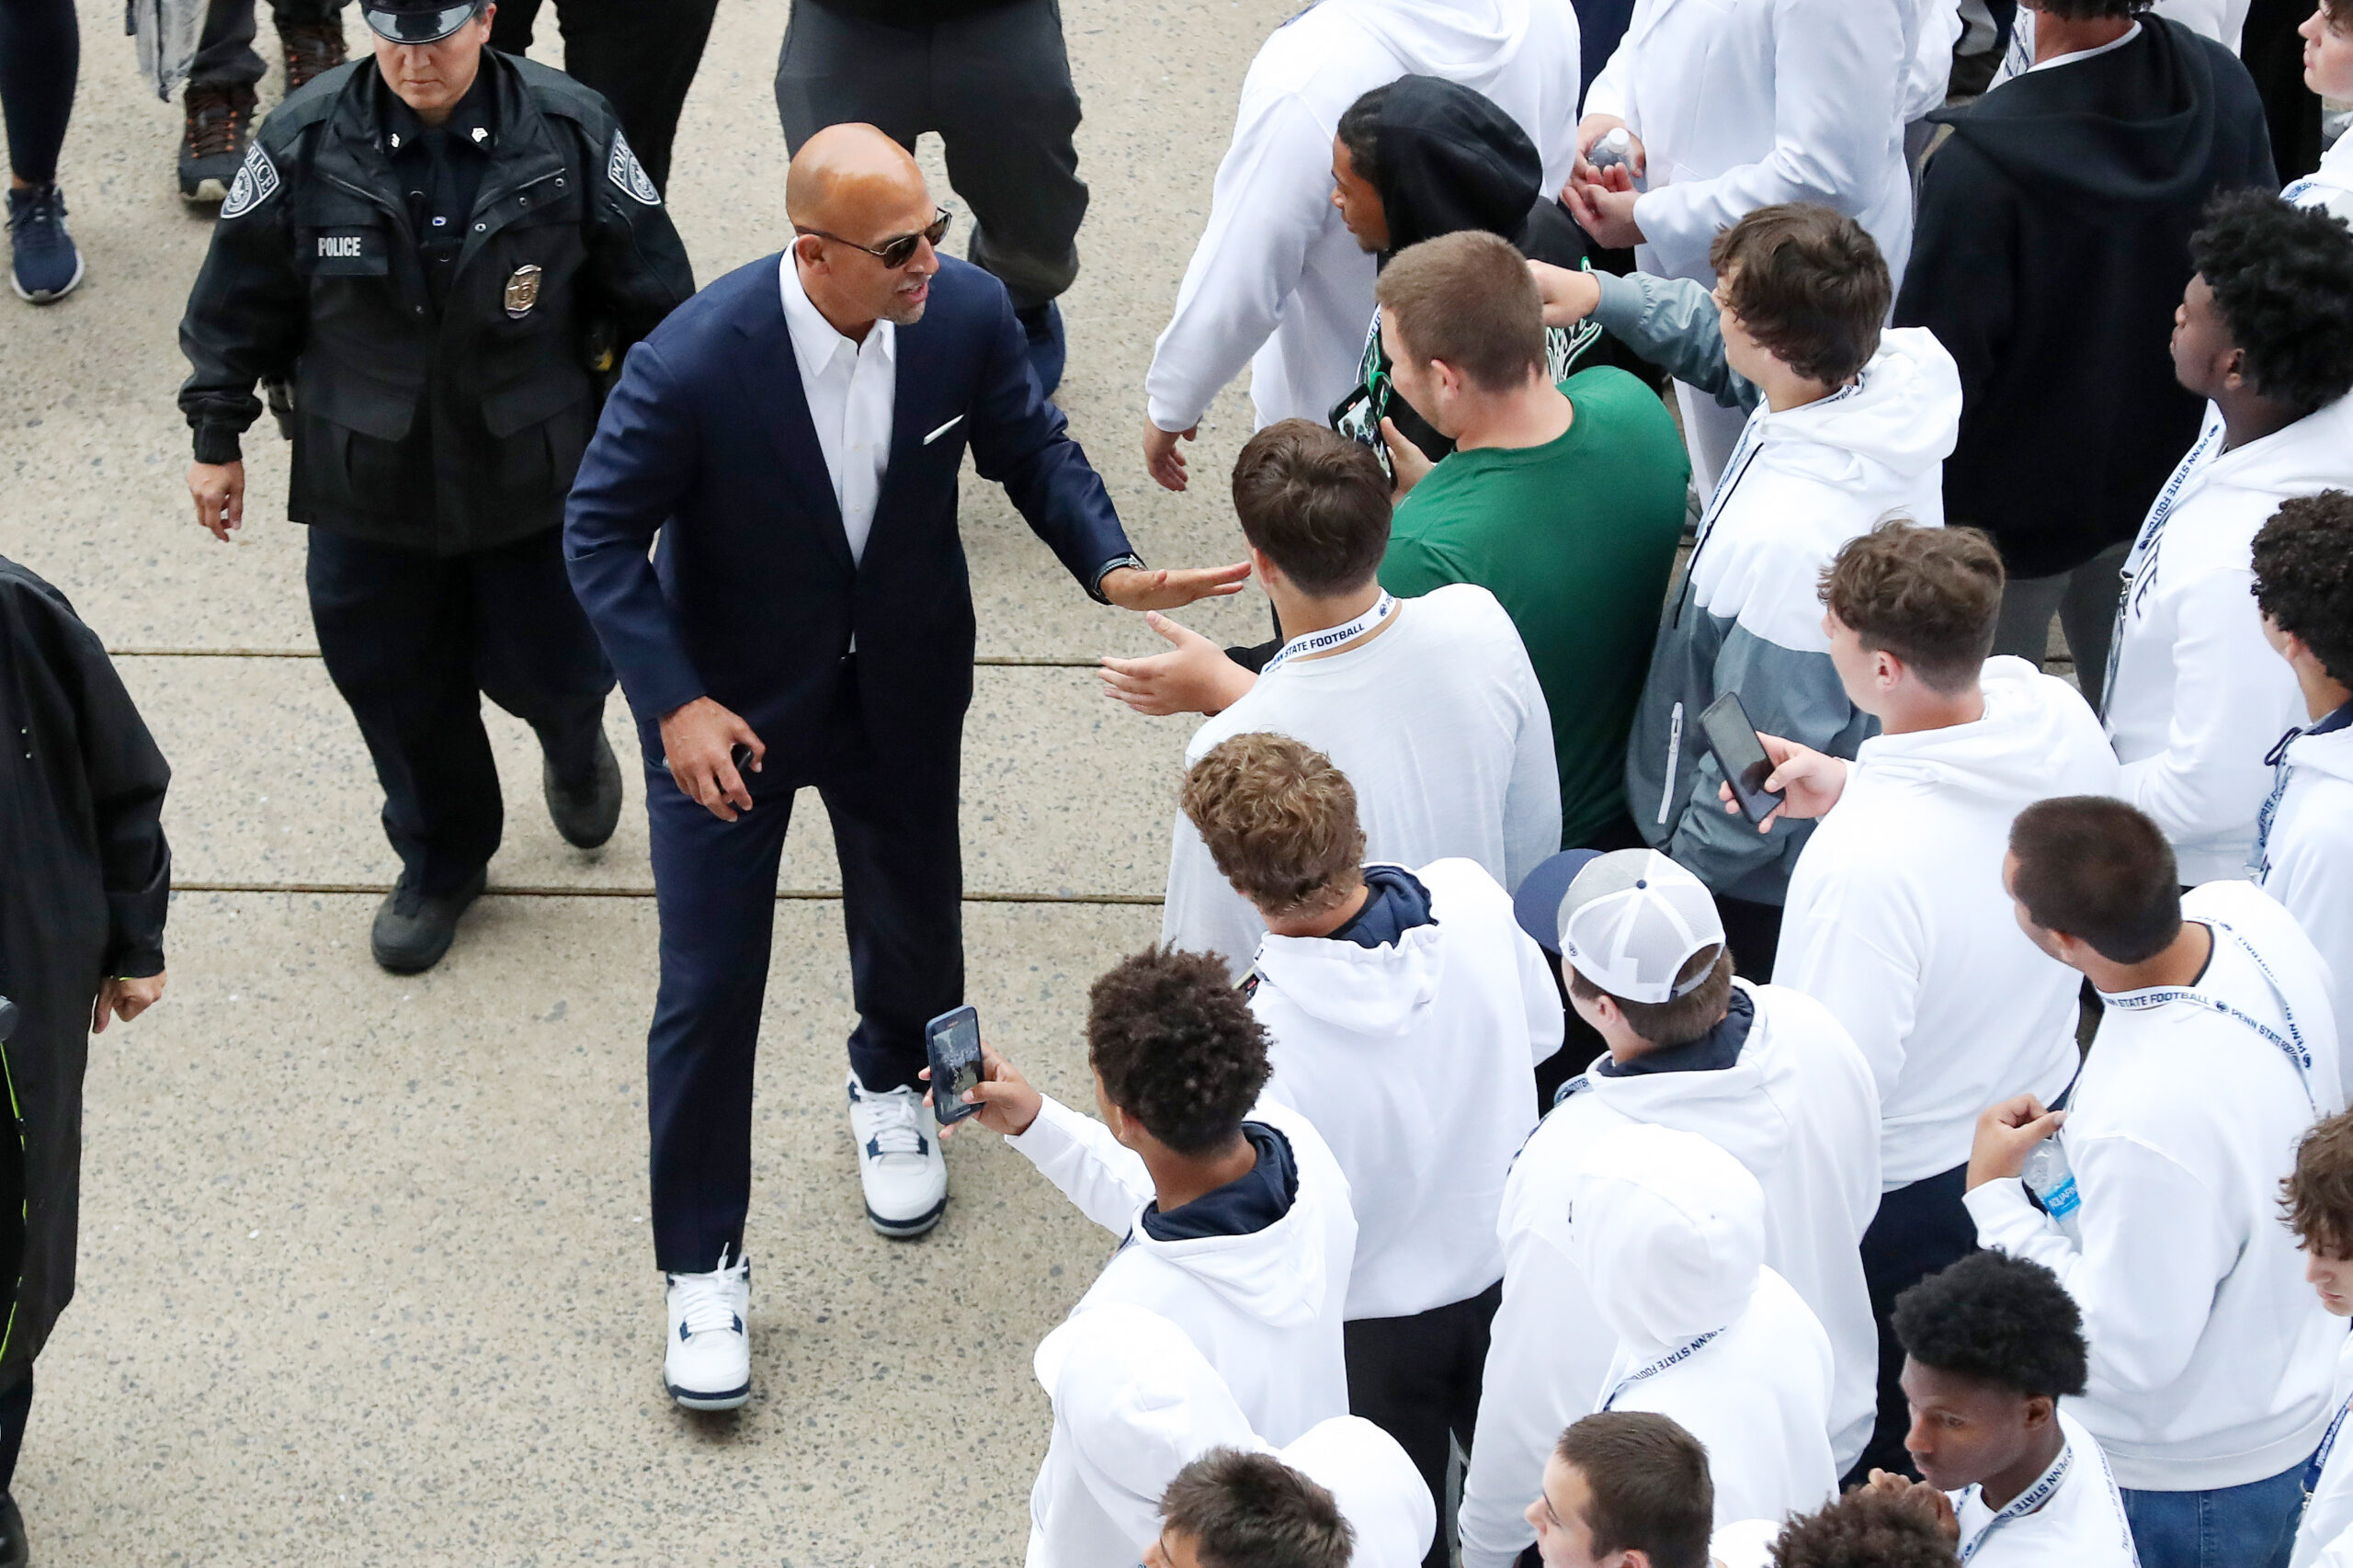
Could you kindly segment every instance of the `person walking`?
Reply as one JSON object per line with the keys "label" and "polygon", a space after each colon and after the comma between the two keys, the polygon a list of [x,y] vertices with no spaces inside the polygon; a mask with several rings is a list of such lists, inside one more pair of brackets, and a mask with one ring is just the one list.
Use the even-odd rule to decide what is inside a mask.
{"label": "person walking", "polygon": [[689,1408],[733,1408],[750,1397],[744,1229],[749,1203],[753,1058],[770,949],[777,871],[796,788],[818,790],[839,846],[856,1007],[847,1095],[869,1222],[887,1236],[922,1234],[944,1210],[947,1176],[920,1085],[926,1021],[962,1002],[958,748],[971,689],[975,622],[955,513],[958,473],[966,449],[1095,599],[1139,611],[1239,590],[1247,564],[1201,571],[1147,571],[1131,547],[1100,481],[1026,368],[1025,342],[1005,287],[983,270],[936,253],[949,228],[911,154],[877,127],[847,124],[813,135],[792,160],[786,193],[792,244],[717,281],[631,354],[569,497],[565,547],[574,585],[617,668],[639,724],[662,930],[661,983],[648,1043],[654,1240],[669,1288],[667,1386]]}
{"label": "person walking", "polygon": [[0,556],[0,732],[11,740],[0,751],[0,1065],[15,1125],[0,1131],[0,1280],[13,1283],[0,1335],[0,1568],[22,1568],[28,1559],[24,1523],[9,1490],[32,1398],[34,1363],[75,1286],[83,1084],[89,1034],[136,1017],[163,996],[166,979],[163,942],[170,890],[170,855],[159,817],[171,772],[97,638],[59,591],[26,568]]}
{"label": "person walking", "polygon": [[950,180],[973,210],[970,259],[1002,281],[1012,300],[1043,395],[1054,395],[1065,359],[1064,328],[1056,301],[1074,280],[1080,265],[1074,239],[1089,203],[1073,140],[1081,117],[1056,0],[810,0],[793,6],[774,82],[775,99],[788,148],[796,153],[822,128],[844,122],[879,126],[910,152],[926,131],[941,135]]}
{"label": "person walking", "polygon": [[618,824],[622,778],[601,725],[613,676],[565,578],[558,533],[563,504],[598,406],[585,341],[634,342],[694,290],[690,267],[668,216],[605,101],[556,71],[485,50],[493,7],[480,1],[369,0],[375,58],[346,67],[273,116],[235,178],[180,330],[192,371],[178,400],[195,433],[188,483],[200,523],[225,543],[243,520],[245,483],[239,436],[261,412],[256,380],[291,384],[294,451],[288,516],[311,527],[306,580],[321,652],[367,743],[385,794],[383,826],[404,867],[370,932],[376,961],[397,973],[428,970],[443,957],[501,839],[504,808],[479,703],[484,694],[533,726],[544,754],[542,790],[558,833],[578,847],[601,846]]}

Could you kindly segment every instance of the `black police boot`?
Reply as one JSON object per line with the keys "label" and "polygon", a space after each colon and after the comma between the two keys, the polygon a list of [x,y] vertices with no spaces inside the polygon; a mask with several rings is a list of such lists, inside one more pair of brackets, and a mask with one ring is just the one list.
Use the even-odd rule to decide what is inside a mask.
{"label": "black police boot", "polygon": [[0,1492],[0,1568],[27,1568],[29,1562],[28,1537],[17,1505],[10,1494]]}
{"label": "black police boot", "polygon": [[1050,302],[1016,312],[1029,341],[1029,358],[1044,396],[1051,398],[1056,392],[1065,367],[1066,343],[1062,315],[1055,302]]}
{"label": "black police boot", "polygon": [[567,843],[583,849],[597,848],[608,842],[616,829],[622,803],[622,780],[620,766],[607,738],[600,733],[597,735],[594,766],[589,777],[574,783],[562,780],[552,762],[543,757],[543,794],[551,822]]}
{"label": "black police boot", "polygon": [[435,966],[451,947],[460,915],[483,890],[487,873],[479,869],[453,893],[429,898],[416,889],[405,869],[398,884],[379,907],[371,931],[371,950],[376,962],[390,972],[404,974],[422,972]]}
{"label": "black police boot", "polygon": [[219,203],[224,201],[246,155],[256,103],[255,89],[249,85],[209,87],[191,85],[185,92],[185,129],[177,163],[180,194],[189,202]]}

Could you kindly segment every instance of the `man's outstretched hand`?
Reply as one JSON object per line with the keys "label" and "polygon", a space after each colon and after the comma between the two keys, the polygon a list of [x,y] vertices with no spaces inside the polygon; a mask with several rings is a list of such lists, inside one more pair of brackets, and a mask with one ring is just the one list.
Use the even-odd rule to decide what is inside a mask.
{"label": "man's outstretched hand", "polygon": [[1112,569],[1097,585],[1106,597],[1117,607],[1135,611],[1164,610],[1178,608],[1206,597],[1224,597],[1238,593],[1250,575],[1252,566],[1246,562],[1220,567],[1194,569],[1141,569],[1124,566]]}
{"label": "man's outstretched hand", "polygon": [[1183,712],[1217,714],[1251,689],[1256,676],[1230,659],[1219,645],[1155,612],[1146,615],[1146,625],[1172,644],[1171,652],[1135,659],[1103,658],[1099,671],[1107,695],[1146,715],[1161,716]]}

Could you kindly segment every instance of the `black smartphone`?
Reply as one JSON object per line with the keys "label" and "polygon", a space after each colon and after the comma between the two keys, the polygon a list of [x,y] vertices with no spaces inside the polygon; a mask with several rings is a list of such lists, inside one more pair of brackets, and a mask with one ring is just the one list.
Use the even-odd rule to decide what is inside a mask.
{"label": "black smartphone", "polygon": [[748,776],[756,755],[750,745],[739,743],[731,747],[731,762],[741,776]]}
{"label": "black smartphone", "polygon": [[981,1040],[976,1010],[967,1004],[929,1020],[925,1034],[931,1075],[932,1102],[937,1121],[945,1128],[977,1113],[979,1106],[963,1102],[961,1096],[983,1080]]}
{"label": "black smartphone", "polygon": [[1783,793],[1764,789],[1774,767],[1736,693],[1727,692],[1718,697],[1699,717],[1702,739],[1730,786],[1741,812],[1751,823],[1760,823],[1782,801]]}

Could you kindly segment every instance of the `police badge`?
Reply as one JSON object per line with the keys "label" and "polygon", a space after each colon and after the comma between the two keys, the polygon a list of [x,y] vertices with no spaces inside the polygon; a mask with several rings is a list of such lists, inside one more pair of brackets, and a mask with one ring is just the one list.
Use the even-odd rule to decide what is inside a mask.
{"label": "police badge", "polygon": [[251,144],[218,215],[222,221],[233,220],[261,205],[278,191],[281,184],[279,173],[257,140]]}
{"label": "police badge", "polygon": [[608,176],[613,185],[637,201],[647,206],[661,206],[661,196],[620,130],[616,129],[608,162]]}
{"label": "police badge", "polygon": [[504,290],[504,308],[510,318],[520,318],[529,312],[537,302],[543,270],[539,265],[527,263],[517,267],[506,281]]}

